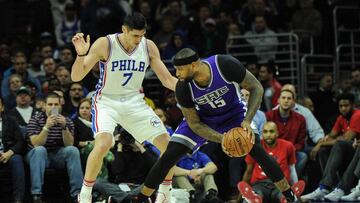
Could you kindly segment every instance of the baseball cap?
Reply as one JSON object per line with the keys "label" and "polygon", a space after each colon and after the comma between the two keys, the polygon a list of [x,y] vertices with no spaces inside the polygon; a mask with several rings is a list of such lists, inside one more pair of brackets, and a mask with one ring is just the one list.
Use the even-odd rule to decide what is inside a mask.
{"label": "baseball cap", "polygon": [[19,88],[16,93],[17,96],[21,94],[22,93],[24,93],[30,95],[30,91],[24,86],[23,86]]}

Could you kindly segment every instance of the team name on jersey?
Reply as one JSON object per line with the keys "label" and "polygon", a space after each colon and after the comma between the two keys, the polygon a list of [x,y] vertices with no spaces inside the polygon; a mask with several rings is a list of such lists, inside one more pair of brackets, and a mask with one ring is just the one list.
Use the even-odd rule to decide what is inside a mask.
{"label": "team name on jersey", "polygon": [[204,95],[200,97],[196,98],[195,97],[195,101],[198,105],[202,105],[213,102],[215,100],[227,93],[229,90],[230,89],[226,86],[224,86],[222,87]]}
{"label": "team name on jersey", "polygon": [[135,71],[144,72],[145,68],[145,62],[141,61],[138,61],[129,59],[127,60],[122,60],[112,61],[111,65],[112,65],[111,71]]}

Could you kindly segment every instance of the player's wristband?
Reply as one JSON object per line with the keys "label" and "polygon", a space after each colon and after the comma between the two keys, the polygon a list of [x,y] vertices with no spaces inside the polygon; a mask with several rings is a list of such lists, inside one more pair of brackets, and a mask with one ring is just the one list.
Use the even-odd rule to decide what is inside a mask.
{"label": "player's wristband", "polygon": [[81,54],[77,54],[77,56],[82,57],[87,56],[88,52],[88,51],[84,54],[79,55]]}

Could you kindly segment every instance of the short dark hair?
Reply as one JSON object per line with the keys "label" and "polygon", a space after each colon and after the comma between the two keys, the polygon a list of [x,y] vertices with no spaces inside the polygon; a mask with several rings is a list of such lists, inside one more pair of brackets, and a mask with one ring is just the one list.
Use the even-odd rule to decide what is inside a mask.
{"label": "short dark hair", "polygon": [[276,65],[274,60],[270,59],[267,63],[263,63],[259,64],[259,67],[264,67],[266,68],[268,73],[273,74],[275,75],[276,71]]}
{"label": "short dark hair", "polygon": [[60,104],[61,100],[61,96],[58,94],[54,92],[50,92],[47,96],[45,102],[47,103],[48,98],[58,98]]}
{"label": "short dark hair", "polygon": [[131,29],[141,30],[146,29],[147,26],[146,19],[142,14],[138,12],[134,12],[133,14],[130,14],[125,17],[123,24]]}
{"label": "short dark hair", "polygon": [[351,101],[349,102],[353,104],[355,99],[355,98],[354,94],[348,93],[344,93],[337,96],[337,102],[339,105],[339,101],[342,100],[346,100]]}
{"label": "short dark hair", "polygon": [[182,59],[187,58],[194,55],[195,54],[197,53],[192,49],[190,48],[184,48],[182,49],[178,52],[175,54],[174,59],[174,60],[177,59]]}

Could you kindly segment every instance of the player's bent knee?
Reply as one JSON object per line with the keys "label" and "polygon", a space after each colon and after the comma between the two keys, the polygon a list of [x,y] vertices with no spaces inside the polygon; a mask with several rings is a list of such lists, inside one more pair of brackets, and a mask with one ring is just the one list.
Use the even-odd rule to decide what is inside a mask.
{"label": "player's bent knee", "polygon": [[166,133],[164,134],[162,134],[154,138],[153,143],[159,150],[161,153],[162,154],[164,153],[170,140],[170,136]]}
{"label": "player's bent knee", "polygon": [[104,153],[104,154],[108,152],[113,145],[113,138],[112,134],[105,132],[104,133],[100,133],[95,136],[95,142],[94,151],[97,151],[99,153]]}

